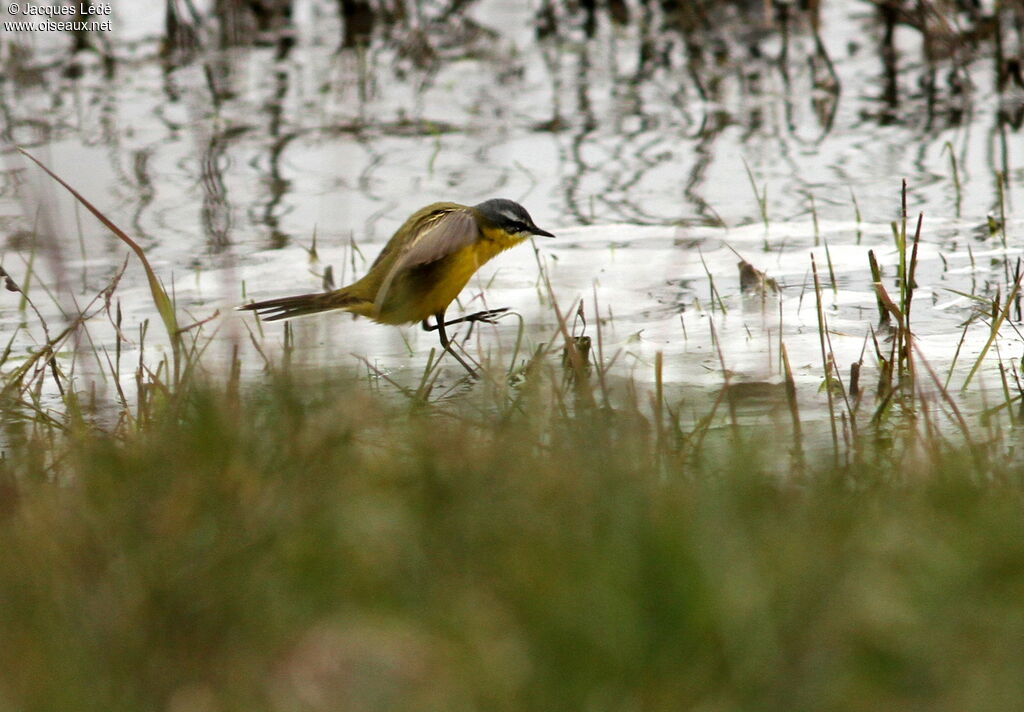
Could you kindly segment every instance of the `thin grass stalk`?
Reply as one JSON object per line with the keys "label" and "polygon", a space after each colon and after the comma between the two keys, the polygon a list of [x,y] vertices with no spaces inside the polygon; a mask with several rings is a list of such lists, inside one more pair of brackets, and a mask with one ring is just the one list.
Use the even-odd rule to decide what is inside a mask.
{"label": "thin grass stalk", "polygon": [[592,291],[593,307],[595,316],[597,336],[597,366],[596,370],[603,403],[605,407],[609,406],[609,394],[606,376],[603,335],[603,329],[602,320],[600,316],[596,285],[592,285]]}
{"label": "thin grass stalk", "polygon": [[763,192],[759,192],[754,175],[745,157],[743,163],[752,189],[758,204],[760,214],[766,233],[769,228],[769,221],[767,209],[767,183],[765,186]]}
{"label": "thin grass stalk", "polygon": [[664,411],[663,413],[664,399],[663,368],[663,352],[659,350],[655,355],[655,362],[654,367],[655,375],[654,416],[656,424],[656,456],[661,460],[664,454],[665,439],[664,438]]}
{"label": "thin grass stalk", "polygon": [[148,329],[149,319],[145,319],[139,326],[140,335],[139,342],[139,359],[135,374],[137,400],[136,405],[136,422],[141,425],[145,425],[149,423],[148,399],[144,381],[145,371],[144,359],[145,349],[145,339]]}
{"label": "thin grass stalk", "polygon": [[992,345],[999,331],[1020,288],[1023,274],[1018,276],[1010,293],[1007,298],[1005,308],[999,309],[998,302],[995,302],[996,312],[990,329],[990,333],[988,338],[966,379],[961,387],[961,390],[966,390],[978,370],[988,351]]}
{"label": "thin grass stalk", "polygon": [[862,239],[862,231],[861,229],[862,217],[858,202],[852,187],[849,188],[852,202],[854,208],[856,228],[856,235],[855,244],[860,246]]}
{"label": "thin grass stalk", "polygon": [[1002,171],[997,171],[996,175],[998,202],[1000,214],[1000,233],[1002,246],[1004,250],[1008,249],[1006,229],[1006,200],[1005,189],[1007,181],[1006,175]]}
{"label": "thin grass stalk", "polygon": [[970,449],[974,452],[976,448],[970,434],[968,425],[955,401],[950,394],[940,381],[937,375],[921,350],[918,344],[914,343],[913,347],[917,353],[917,357],[924,366],[932,381],[942,398],[947,404],[954,416],[960,431]]}
{"label": "thin grass stalk", "polygon": [[803,438],[795,381],[785,345],[780,338],[780,354],[785,377],[785,389],[788,409],[790,413],[794,436],[794,446],[793,451],[799,465],[798,469],[801,473],[804,469]]}
{"label": "thin grass stalk", "polygon": [[[570,334],[566,319],[559,307],[552,288],[548,280],[549,293],[551,300],[551,305],[555,312],[559,331],[562,335],[565,346],[565,352],[569,360],[571,371],[575,374],[577,383],[586,380],[586,363],[580,353],[574,339]],[[591,388],[577,389],[577,396],[585,407],[591,408],[596,405]]]}
{"label": "thin grass stalk", "polygon": [[813,279],[816,298],[816,307],[821,355],[825,376],[825,384],[829,413],[829,417],[834,453],[834,463],[837,467],[840,460],[839,439],[836,424],[834,401],[831,384],[831,361],[827,355],[825,333],[826,325],[823,307],[822,291],[815,258],[812,253],[811,258]]}
{"label": "thin grass stalk", "polygon": [[814,245],[818,246],[820,242],[820,231],[818,215],[816,208],[816,203],[812,192],[809,195],[811,206],[812,221],[813,227],[814,241]]}
{"label": "thin grass stalk", "polygon": [[913,334],[911,330],[911,309],[916,283],[915,278],[920,240],[923,221],[923,213],[919,213],[914,236],[912,250],[907,273],[905,296],[905,302],[901,307],[903,317],[900,328],[903,333],[902,344],[905,353],[902,357],[908,378],[911,398],[913,398],[916,379],[911,344],[913,340]]}
{"label": "thin grass stalk", "polygon": [[723,314],[727,314],[728,311],[715,285],[714,279],[713,275],[704,258],[702,250],[698,249],[698,253],[703,267],[709,283],[710,295],[712,306],[712,311],[714,311],[714,305],[717,303]]}
{"label": "thin grass stalk", "polygon": [[177,384],[180,366],[181,339],[173,305],[171,301],[152,268],[142,249],[137,243],[71,186],[35,157],[19,147],[17,150],[34,163],[69,192],[105,226],[137,255],[145,271],[149,285],[151,296],[164,324],[172,349],[174,360],[174,377]]}
{"label": "thin grass stalk", "polygon": [[736,411],[735,400],[730,393],[731,382],[730,373],[726,365],[722,348],[713,320],[709,319],[708,321],[711,334],[712,342],[716,350],[722,371],[723,377],[723,384],[722,391],[727,397],[727,403],[729,412],[731,429],[738,444],[740,435],[738,419]]}
{"label": "thin grass stalk", "polygon": [[946,141],[942,151],[948,151],[950,159],[952,173],[952,177],[955,189],[956,198],[955,199],[955,213],[957,218],[961,217],[962,194],[962,190],[957,161],[953,145],[950,141]]}
{"label": "thin grass stalk", "polygon": [[[881,270],[873,251],[869,249],[868,254],[870,270],[873,284],[880,285],[882,282]],[[888,322],[890,315],[888,310],[876,291],[876,302],[879,313],[879,319],[880,323],[884,323]]]}
{"label": "thin grass stalk", "polygon": [[944,388],[948,388],[954,372],[961,350],[966,338],[966,334],[971,322],[968,320],[963,329],[959,340],[944,383]]}
{"label": "thin grass stalk", "polygon": [[19,288],[20,296],[18,307],[18,311],[24,314],[29,301],[29,292],[32,279],[34,272],[34,266],[37,253],[37,247],[38,241],[33,240],[32,246],[26,266],[25,275]]}
{"label": "thin grass stalk", "polygon": [[830,285],[834,296],[838,297],[838,290],[836,277],[827,239],[824,243],[826,258],[830,281]]}

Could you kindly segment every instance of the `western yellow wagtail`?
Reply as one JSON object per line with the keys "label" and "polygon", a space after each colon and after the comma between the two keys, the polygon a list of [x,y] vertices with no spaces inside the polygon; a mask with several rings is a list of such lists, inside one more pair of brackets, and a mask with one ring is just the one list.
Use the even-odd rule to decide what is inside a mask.
{"label": "western yellow wagtail", "polygon": [[532,236],[555,237],[550,233],[537,227],[526,210],[516,202],[505,199],[491,199],[474,206],[443,202],[429,205],[411,215],[388,242],[362,279],[334,291],[279,298],[243,305],[240,309],[256,311],[263,320],[271,321],[331,310],[344,310],[386,324],[402,324],[420,322],[426,331],[438,330],[441,346],[473,375],[475,371],[453,349],[445,327],[464,322],[494,323],[494,318],[508,310],[504,308],[482,311],[445,322],[445,311],[479,267],[496,255]]}

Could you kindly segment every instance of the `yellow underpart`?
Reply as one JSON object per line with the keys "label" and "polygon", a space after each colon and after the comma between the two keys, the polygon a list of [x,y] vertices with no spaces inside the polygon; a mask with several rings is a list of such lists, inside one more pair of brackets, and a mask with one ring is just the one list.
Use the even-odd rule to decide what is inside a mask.
{"label": "yellow underpart", "polygon": [[460,293],[473,275],[481,266],[501,252],[523,241],[523,237],[513,236],[500,229],[484,228],[482,237],[475,243],[430,264],[415,268],[395,277],[379,314],[372,314],[372,305],[360,305],[350,311],[368,316],[378,322],[389,324],[402,324],[422,321],[445,311]]}

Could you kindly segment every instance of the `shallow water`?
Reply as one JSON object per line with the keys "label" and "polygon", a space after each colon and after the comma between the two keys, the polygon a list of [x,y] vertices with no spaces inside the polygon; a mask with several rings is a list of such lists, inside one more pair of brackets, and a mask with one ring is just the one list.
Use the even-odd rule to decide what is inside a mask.
{"label": "shallow water", "polygon": [[[528,343],[514,356],[519,319],[474,329],[469,353],[506,366],[540,343],[561,340],[542,269],[563,314],[583,300],[587,335],[600,338],[606,360],[618,352],[611,375],[653,384],[655,355],[661,351],[670,397],[702,412],[701,398],[728,383],[757,409],[780,381],[779,339],[788,350],[806,417],[827,415],[811,256],[817,263],[832,349],[842,374],[865,353],[864,383],[878,380],[871,334],[879,323],[866,252],[875,251],[890,294],[898,294],[891,222],[900,216],[900,179],[907,178],[911,234],[917,213],[925,213],[912,319],[919,347],[944,382],[956,354],[963,324],[985,300],[1008,291],[1021,232],[1020,95],[995,92],[992,61],[982,54],[967,64],[970,88],[924,91],[920,41],[909,29],[898,29],[899,68],[888,88],[877,50],[878,29],[867,3],[824,3],[821,35],[837,74],[835,88],[823,81],[808,33],[792,35],[786,62],[764,61],[782,52],[777,34],[759,41],[760,57],[733,55],[700,84],[679,58],[662,65],[647,62],[651,43],[668,56],[680,49],[641,20],[619,27],[601,17],[592,40],[573,24],[557,38],[536,40],[531,10],[515,3],[478,2],[466,14],[483,28],[447,45],[434,35],[438,60],[423,67],[399,50],[411,36],[375,39],[365,51],[338,48],[342,27],[332,2],[296,2],[296,45],[281,59],[273,47],[236,46],[172,65],[156,56],[163,13],[136,14],[114,7],[111,68],[86,51],[71,56],[60,33],[22,33],[5,41],[2,98],[5,136],[40,157],[140,242],[190,322],[221,314],[202,329],[219,334],[206,355],[215,370],[237,344],[248,376],[257,379],[262,363],[245,329],[254,329],[264,353],[281,355],[281,325],[256,326],[230,310],[243,299],[319,290],[327,264],[339,284],[361,273],[407,214],[436,199],[472,203],[498,195],[518,200],[557,238],[514,249],[487,265],[461,296],[462,309],[510,306],[520,316]],[[29,292],[54,330],[70,314],[108,282],[128,253],[122,244],[6,147],[0,194],[3,265],[21,285],[32,263]],[[296,321],[294,360],[347,367],[365,359],[399,382],[416,383],[436,338],[413,327],[398,330],[332,313]],[[163,347],[142,271],[133,259],[116,292],[124,312],[124,372],[137,365],[138,326],[149,318],[148,354]],[[975,411],[1002,398],[998,367],[1019,363],[1024,345],[1012,323],[1005,326],[965,404]],[[45,337],[11,293],[0,304],[0,323],[9,334],[19,323],[13,365]],[[762,300],[743,295],[735,252],[780,283],[781,297]],[[950,384],[962,383],[989,336],[980,319],[968,331]],[[114,330],[99,317],[90,324],[87,352],[114,351]],[[101,359],[78,357],[79,387],[110,367]],[[989,231],[985,218],[1006,212],[1005,230]],[[767,228],[747,168],[764,200]],[[36,229],[51,238],[37,243],[25,236]],[[1006,178],[1001,203],[997,172]]]}

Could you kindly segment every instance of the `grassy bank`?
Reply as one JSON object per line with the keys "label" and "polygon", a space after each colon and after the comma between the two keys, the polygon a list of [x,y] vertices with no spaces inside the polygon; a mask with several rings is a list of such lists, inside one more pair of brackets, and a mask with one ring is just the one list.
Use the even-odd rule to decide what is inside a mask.
{"label": "grassy bank", "polygon": [[0,710],[344,710],[705,709],[710,710],[1005,709],[1023,695],[1024,529],[1021,471],[1009,462],[952,449],[893,448],[870,450],[846,468],[808,464],[803,475],[778,476],[774,447],[759,439],[730,440],[724,455],[701,457],[661,437],[641,413],[591,408],[561,413],[527,382],[515,409],[484,408],[471,396],[439,408],[397,404],[370,394],[363,383],[319,374],[307,381],[278,376],[239,395],[215,386],[192,386],[174,403],[152,409],[146,426],[113,434],[82,425],[46,444],[22,428],[0,464]]}

